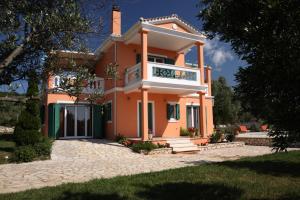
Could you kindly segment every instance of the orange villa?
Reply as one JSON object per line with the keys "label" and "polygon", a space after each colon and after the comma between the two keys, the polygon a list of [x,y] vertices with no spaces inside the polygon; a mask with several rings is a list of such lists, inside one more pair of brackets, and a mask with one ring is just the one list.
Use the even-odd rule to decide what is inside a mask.
{"label": "orange villa", "polygon": [[[49,92],[54,88],[59,86],[60,82],[59,74],[49,77],[45,97],[45,123],[43,128],[45,135],[55,138],[102,138],[113,139],[118,135],[122,135],[132,139],[145,141],[149,139],[149,133],[153,135],[153,139],[162,141],[168,138],[180,138],[180,128],[193,127],[199,129],[199,137],[193,138],[195,144],[206,143],[213,130],[213,98],[211,94],[211,67],[204,67],[203,50],[205,37],[199,31],[176,15],[146,19],[142,18],[125,33],[121,33],[121,13],[119,7],[113,6],[112,13],[111,34],[95,52],[87,55],[74,52],[62,51],[60,54],[61,58],[73,55],[79,60],[84,56],[95,63],[95,70],[97,77],[95,83],[86,88],[83,93],[89,93],[94,87],[103,90],[104,98],[94,105],[84,101],[74,104],[74,99],[66,94],[57,92]],[[119,64],[118,70],[119,80],[105,80],[105,66],[114,62]],[[189,64],[185,62],[185,55],[193,46],[197,46],[198,64]],[[102,106],[105,105],[105,112]],[[102,117],[104,112],[106,117]]]}

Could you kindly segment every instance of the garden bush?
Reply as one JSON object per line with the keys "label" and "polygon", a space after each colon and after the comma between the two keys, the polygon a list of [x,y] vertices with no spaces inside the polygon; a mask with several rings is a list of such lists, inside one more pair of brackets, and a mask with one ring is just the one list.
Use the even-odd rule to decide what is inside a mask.
{"label": "garden bush", "polygon": [[13,135],[14,139],[14,140],[18,146],[31,145],[33,145],[40,142],[41,140],[41,135],[39,131],[33,130],[25,130],[19,127],[16,127],[16,128]]}
{"label": "garden bush", "polygon": [[14,138],[17,145],[33,145],[39,142],[40,142],[41,136],[40,129],[41,125],[40,116],[40,102],[38,96],[38,83],[39,81],[35,72],[36,71],[32,71],[28,76],[29,76],[28,87],[26,95],[29,98],[26,102],[26,107],[21,113],[15,128],[14,133]]}
{"label": "garden bush", "polygon": [[225,134],[225,139],[230,142],[233,142],[235,138],[235,134],[233,133],[229,133]]}
{"label": "garden bush", "polygon": [[190,136],[190,132],[185,128],[180,127],[180,136]]}
{"label": "garden bush", "polygon": [[150,151],[159,147],[151,142],[140,142],[132,145],[132,149],[134,152],[138,152],[138,153],[142,151],[140,150]]}
{"label": "garden bush", "polygon": [[42,142],[35,144],[33,147],[38,157],[39,156],[44,156],[49,157],[51,153],[52,145],[52,141],[50,139],[46,138],[44,138]]}
{"label": "garden bush", "polygon": [[215,143],[219,142],[222,136],[222,132],[221,131],[217,131],[213,133],[210,138],[210,143]]}
{"label": "garden bush", "polygon": [[117,142],[121,144],[122,144],[128,141],[127,137],[126,137],[122,135],[118,134],[115,139],[116,141]]}
{"label": "garden bush", "polygon": [[250,131],[253,132],[259,132],[260,130],[260,128],[259,123],[254,123],[250,125]]}
{"label": "garden bush", "polygon": [[30,145],[26,145],[28,146],[21,146],[16,148],[18,149],[16,149],[14,154],[14,158],[16,162],[30,162],[34,160],[37,156],[35,149]]}

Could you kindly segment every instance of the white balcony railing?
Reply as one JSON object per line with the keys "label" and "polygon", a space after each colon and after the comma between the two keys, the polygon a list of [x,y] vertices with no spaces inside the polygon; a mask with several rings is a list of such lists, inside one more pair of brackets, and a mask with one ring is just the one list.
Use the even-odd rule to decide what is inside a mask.
{"label": "white balcony railing", "polygon": [[[147,65],[147,77],[148,77],[147,81],[152,82],[160,83],[171,84],[194,86],[199,86],[200,84],[200,70],[198,69],[191,69],[183,67],[172,65],[160,63],[148,62]],[[125,74],[125,85],[127,86],[137,82],[141,80],[141,67],[140,63],[132,67],[128,68]]]}
{"label": "white balcony railing", "polygon": [[139,63],[134,66],[127,69],[125,75],[125,85],[129,85],[135,83],[140,80],[141,80],[142,76],[141,78],[141,63]]}
{"label": "white balcony railing", "polygon": [[[104,79],[99,77],[96,77],[95,79],[85,84],[87,85],[84,89],[83,87],[82,93],[85,94],[91,94],[96,92],[99,93],[103,93],[104,91]],[[61,83],[62,76],[60,75],[55,75],[53,80],[52,89],[57,89],[57,91],[59,91],[63,92],[62,88],[60,87]],[[71,74],[67,76],[69,77],[70,81],[75,78],[75,76]]]}

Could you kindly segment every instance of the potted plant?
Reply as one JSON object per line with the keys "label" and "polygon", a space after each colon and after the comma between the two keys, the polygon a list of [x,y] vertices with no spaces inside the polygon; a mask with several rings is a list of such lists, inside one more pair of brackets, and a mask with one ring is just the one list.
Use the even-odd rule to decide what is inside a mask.
{"label": "potted plant", "polygon": [[191,137],[195,137],[196,132],[196,128],[192,127],[191,127],[189,128],[188,129],[188,130],[190,134]]}
{"label": "potted plant", "polygon": [[153,139],[153,134],[151,129],[149,129],[148,132],[148,139],[151,140]]}

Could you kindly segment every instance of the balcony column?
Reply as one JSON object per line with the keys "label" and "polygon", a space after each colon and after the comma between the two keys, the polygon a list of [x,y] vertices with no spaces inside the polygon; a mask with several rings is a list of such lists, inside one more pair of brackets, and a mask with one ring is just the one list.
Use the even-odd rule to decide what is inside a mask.
{"label": "balcony column", "polygon": [[141,136],[142,141],[147,141],[148,139],[148,90],[144,88],[141,88],[142,103],[141,108],[142,111],[141,116],[141,125],[142,127],[141,132],[142,130]]}
{"label": "balcony column", "polygon": [[142,29],[140,33],[141,35],[141,44],[142,48],[141,55],[141,64],[142,74],[142,78],[143,80],[147,79],[147,70],[148,54],[148,30]]}
{"label": "balcony column", "polygon": [[200,118],[199,123],[200,131],[200,135],[204,138],[206,138],[207,137],[206,132],[206,123],[205,123],[207,119],[206,120],[205,107],[205,92],[201,92],[203,91],[199,92],[198,91],[200,104],[199,114]]}
{"label": "balcony column", "polygon": [[208,87],[208,95],[211,96],[211,69],[213,69],[209,66],[208,65],[205,69],[206,73],[206,81],[205,82],[207,83]]}
{"label": "balcony column", "polygon": [[197,51],[198,67],[200,71],[200,84],[203,85],[204,83],[204,55],[203,51],[204,43],[203,43],[199,41],[199,42],[196,43]]}

